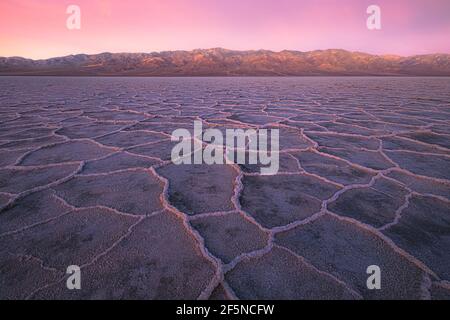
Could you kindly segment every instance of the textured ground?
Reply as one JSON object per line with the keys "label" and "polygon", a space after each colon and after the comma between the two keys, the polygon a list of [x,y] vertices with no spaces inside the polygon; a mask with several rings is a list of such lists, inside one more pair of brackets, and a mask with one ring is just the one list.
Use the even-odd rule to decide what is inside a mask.
{"label": "textured ground", "polygon": [[[0,299],[46,299],[50,298],[117,299],[197,299],[271,299],[450,299],[450,78],[444,78],[39,78],[0,78]],[[256,166],[208,165],[173,165],[170,161],[170,133],[177,128],[191,129],[195,119],[202,119],[204,127],[229,128],[253,128],[276,127],[280,129],[280,172],[274,176],[260,176]],[[65,269],[74,264],[82,267],[82,290],[69,291],[65,285]],[[366,268],[373,264],[380,266],[382,273],[382,290],[368,290]]]}

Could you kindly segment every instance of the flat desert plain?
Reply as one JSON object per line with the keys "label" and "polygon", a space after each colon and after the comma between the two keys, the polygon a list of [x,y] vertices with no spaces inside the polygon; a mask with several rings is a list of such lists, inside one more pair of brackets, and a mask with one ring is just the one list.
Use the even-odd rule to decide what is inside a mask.
{"label": "flat desert plain", "polygon": [[[0,77],[0,299],[450,299],[450,78],[327,77],[280,78],[136,78]],[[204,128],[280,129],[280,167],[277,175],[261,175],[257,165],[176,165],[171,162],[171,133],[178,128],[191,129],[195,120],[201,120]],[[79,265],[81,272],[81,290],[69,290],[66,285],[68,266]],[[381,288],[372,290],[367,288],[367,267],[377,265],[381,272]]]}

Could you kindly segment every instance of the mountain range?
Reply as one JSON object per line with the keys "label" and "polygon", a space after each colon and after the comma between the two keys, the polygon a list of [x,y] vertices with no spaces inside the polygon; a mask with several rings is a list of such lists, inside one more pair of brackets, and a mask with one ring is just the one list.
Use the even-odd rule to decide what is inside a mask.
{"label": "mountain range", "polygon": [[69,76],[307,76],[346,75],[355,76],[359,75],[376,76],[450,76],[450,54],[430,54],[405,57],[393,55],[375,55],[359,52],[352,52],[338,49],[320,50],[305,52],[286,50],[278,52],[266,50],[237,51],[219,48],[199,49],[189,51],[170,51],[147,53],[103,53],[90,55],[82,54],[39,60],[35,60],[18,57],[0,57],[0,75],[46,75]]}

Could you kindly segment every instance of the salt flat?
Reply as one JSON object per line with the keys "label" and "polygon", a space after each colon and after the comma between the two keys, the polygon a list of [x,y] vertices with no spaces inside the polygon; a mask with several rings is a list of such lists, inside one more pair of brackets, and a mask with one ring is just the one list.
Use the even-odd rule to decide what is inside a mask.
{"label": "salt flat", "polygon": [[[404,299],[450,299],[450,78],[366,78],[362,77],[248,78],[77,78],[55,77],[0,77],[0,299]],[[274,176],[264,176],[252,165],[175,165],[171,163],[171,131],[180,128],[192,129],[194,120],[201,120],[204,128],[278,128],[280,132],[280,171]],[[82,290],[66,289],[66,268],[70,265],[81,266]],[[369,290],[366,286],[366,267],[377,264],[382,271],[381,290]]]}

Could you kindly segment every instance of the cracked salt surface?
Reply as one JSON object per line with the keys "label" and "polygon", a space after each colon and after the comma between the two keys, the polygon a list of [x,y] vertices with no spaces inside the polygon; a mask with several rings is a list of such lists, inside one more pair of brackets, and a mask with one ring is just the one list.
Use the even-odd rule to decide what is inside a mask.
{"label": "cracked salt surface", "polygon": [[[104,299],[431,299],[450,299],[450,96],[450,78],[72,78],[0,77],[0,299]],[[276,176],[260,176],[258,165],[172,165],[170,133],[179,127],[191,130],[194,120],[202,120],[204,128],[280,128],[280,170]],[[68,291],[65,285],[65,267],[77,263],[82,269],[82,291]],[[373,291],[366,289],[366,266],[379,265],[382,271],[382,289]]]}

